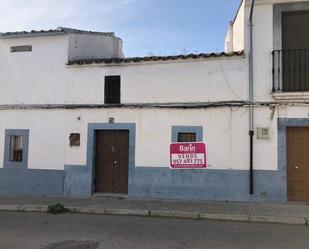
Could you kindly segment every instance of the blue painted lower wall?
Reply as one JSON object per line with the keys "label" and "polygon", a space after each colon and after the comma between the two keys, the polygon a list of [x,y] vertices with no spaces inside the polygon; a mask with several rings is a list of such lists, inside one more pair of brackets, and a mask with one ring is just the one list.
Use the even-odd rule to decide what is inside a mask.
{"label": "blue painted lower wall", "polygon": [[7,167],[0,169],[0,195],[18,195],[37,196],[50,195],[54,196],[63,195],[63,170],[45,170],[29,169],[21,167],[15,166],[17,167]]}
{"label": "blue painted lower wall", "polygon": [[[273,202],[286,202],[286,175],[281,171],[255,171],[255,195],[249,196],[249,171],[221,170],[172,170],[164,168],[137,167],[130,171],[129,182],[129,197],[140,198],[161,198],[182,199],[236,201]],[[6,168],[0,169],[0,195],[28,195],[32,196],[53,195],[80,196],[90,196],[92,193],[92,168],[85,166],[76,166],[66,165],[63,171],[16,168]]]}
{"label": "blue painted lower wall", "polygon": [[254,175],[255,179],[255,194],[251,196],[249,193],[249,171],[221,170],[171,170],[168,168],[154,168],[138,167],[135,170],[129,185],[129,196],[143,198],[161,198],[184,199],[207,200],[233,201],[274,202],[286,202],[287,198],[286,191],[286,179],[285,175],[278,171],[255,171]]}
{"label": "blue painted lower wall", "polygon": [[65,165],[64,170],[64,195],[69,196],[90,196],[92,193],[92,168],[84,165],[84,166]]}

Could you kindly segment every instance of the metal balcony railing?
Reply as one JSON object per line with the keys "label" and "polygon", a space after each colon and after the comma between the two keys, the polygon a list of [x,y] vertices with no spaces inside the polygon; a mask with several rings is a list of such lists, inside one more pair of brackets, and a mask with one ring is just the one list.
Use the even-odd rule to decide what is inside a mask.
{"label": "metal balcony railing", "polygon": [[272,52],[273,70],[272,68],[273,78],[273,92],[298,92],[309,91],[309,49],[291,49],[287,50],[276,50]]}

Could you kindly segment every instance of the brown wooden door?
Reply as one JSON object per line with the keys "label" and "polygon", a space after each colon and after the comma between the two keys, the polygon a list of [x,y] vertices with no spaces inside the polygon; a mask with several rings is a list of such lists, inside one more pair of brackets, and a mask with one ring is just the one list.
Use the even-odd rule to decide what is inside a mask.
{"label": "brown wooden door", "polygon": [[129,132],[124,130],[105,130],[101,131],[96,131],[96,153],[95,176],[95,192],[104,193],[128,193],[128,167],[129,145]]}
{"label": "brown wooden door", "polygon": [[309,201],[309,127],[287,127],[287,170],[288,192],[288,201]]}

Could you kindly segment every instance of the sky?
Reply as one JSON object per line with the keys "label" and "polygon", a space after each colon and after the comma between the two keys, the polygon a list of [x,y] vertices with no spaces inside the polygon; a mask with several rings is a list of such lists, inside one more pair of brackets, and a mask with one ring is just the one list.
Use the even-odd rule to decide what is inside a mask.
{"label": "sky", "polygon": [[60,26],[94,31],[113,32],[123,40],[125,57],[153,55],[172,55],[186,53],[219,52],[224,51],[224,40],[227,30],[229,21],[234,19],[240,0],[0,0],[0,11],[1,15],[0,32],[30,30],[54,29]]}

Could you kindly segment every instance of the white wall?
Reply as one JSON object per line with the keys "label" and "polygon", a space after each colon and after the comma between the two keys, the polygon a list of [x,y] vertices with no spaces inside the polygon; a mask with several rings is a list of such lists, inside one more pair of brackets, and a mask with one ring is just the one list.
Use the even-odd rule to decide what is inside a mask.
{"label": "white wall", "polygon": [[63,169],[65,148],[65,141],[67,137],[65,134],[65,112],[53,111],[54,110],[44,111],[37,110],[27,111],[17,110],[13,111],[7,110],[8,111],[2,110],[0,113],[1,118],[0,127],[0,167],[3,167],[4,149],[5,129],[28,129],[30,133],[29,136],[29,151],[28,162],[29,168],[40,169]]}
{"label": "white wall", "polygon": [[225,40],[225,51],[228,52],[236,51],[240,51],[244,50],[245,46],[245,36],[244,38],[245,32],[245,5],[245,1],[243,1],[239,7],[239,8],[234,20],[230,23],[227,34]]}
{"label": "white wall", "polygon": [[67,101],[86,103],[103,103],[104,99],[104,75],[121,75],[121,99],[122,103],[147,103],[170,102],[194,102],[223,101],[239,99],[244,99],[244,73],[245,63],[243,59],[239,58],[217,59],[211,59],[198,61],[178,62],[146,64],[135,64],[123,66],[96,66],[68,67],[68,72],[70,76],[67,92]]}
{"label": "white wall", "polygon": [[[66,94],[66,67],[68,52],[68,36],[62,35],[56,36],[48,36],[8,39],[0,39],[0,104],[25,103],[31,104],[40,103],[49,103],[64,102]],[[10,53],[10,46],[31,45],[33,52],[26,52]]]}
{"label": "white wall", "polygon": [[[2,168],[5,129],[30,129],[29,146],[29,168],[50,169],[63,169],[64,164],[77,165],[85,165],[87,152],[87,131],[88,123],[107,123],[109,117],[114,117],[116,123],[136,123],[136,166],[169,167],[169,146],[171,142],[172,125],[203,126],[204,140],[207,145],[207,159],[210,169],[248,169],[249,161],[249,140],[247,126],[248,114],[246,108],[221,108],[202,110],[135,109],[123,109],[115,108],[113,109],[78,110],[30,110],[0,111],[2,121],[0,125],[0,165]],[[274,157],[270,149],[277,142],[275,133],[269,141],[258,141],[256,148],[257,155],[263,155],[256,158],[255,169],[273,170],[277,168],[276,161],[276,153]],[[69,133],[81,133],[81,147],[69,147]],[[261,111],[261,119],[265,119],[260,125],[271,125],[275,128],[276,122],[268,120],[269,112]]]}
{"label": "white wall", "polygon": [[244,21],[245,15],[245,3],[244,1],[240,7],[235,20],[233,24],[233,50],[235,51],[239,51],[244,50],[245,47],[244,40],[245,24],[245,19]]}
{"label": "white wall", "polygon": [[[50,36],[8,39],[0,39],[0,57],[4,59],[0,61],[0,104],[57,104],[70,103],[104,103],[104,76],[109,75],[121,75],[122,80],[121,87],[121,95],[122,103],[195,102],[241,100],[245,98],[246,90],[244,92],[246,63],[242,57],[229,57],[162,62],[135,63],[115,65],[103,65],[66,66],[68,53],[68,36]],[[10,53],[10,46],[21,45],[32,44],[33,52]]]}
{"label": "white wall", "polygon": [[[253,52],[254,74],[254,101],[274,101],[272,94],[272,57],[274,32],[273,13],[273,3],[303,2],[305,1],[286,1],[282,0],[270,1],[257,0],[254,10],[253,23],[253,44],[254,48]],[[296,106],[277,106],[272,120],[271,117],[271,111],[268,107],[262,108],[254,108],[254,124],[255,128],[262,127],[270,127],[270,140],[255,140],[254,146],[254,163],[259,169],[263,163],[269,164],[269,166],[278,164],[277,157],[278,159],[278,135],[277,118],[308,118],[308,106]],[[248,21],[250,9],[250,2],[246,0],[247,4],[245,10],[245,27],[248,27]],[[246,47],[246,51],[248,51],[248,42],[249,38],[248,33],[248,29],[245,28]]]}
{"label": "white wall", "polygon": [[[242,57],[216,58],[154,63],[138,63],[114,65],[66,66],[68,53],[68,36],[51,36],[15,39],[0,39],[0,55],[6,59],[1,61],[0,68],[3,75],[0,79],[0,104],[44,104],[67,103],[104,103],[104,76],[109,75],[122,75],[121,94],[122,103],[177,102],[200,102],[215,101],[244,100],[245,96],[244,86],[245,82],[244,73],[246,66],[245,61]],[[65,164],[86,165],[87,123],[107,123],[109,117],[114,117],[116,122],[129,123],[136,123],[137,127],[136,156],[136,166],[146,166],[167,167],[169,163],[169,144],[171,140],[171,125],[199,125],[204,126],[205,141],[209,144],[209,163],[212,168],[231,168],[238,169],[247,167],[247,151],[237,150],[239,146],[246,149],[247,139],[239,144],[237,140],[233,140],[235,129],[244,128],[245,110],[232,110],[228,109],[202,110],[125,109],[77,110],[0,110],[1,121],[0,128],[0,166],[3,161],[4,133],[5,129],[30,129],[29,148],[29,168],[54,169],[62,169]],[[81,132],[81,146],[77,148],[70,148],[68,139],[71,132]],[[31,44],[34,50],[29,53],[10,53],[10,46]],[[80,114],[81,120],[76,119]],[[160,138],[156,135],[160,132]],[[224,158],[220,152],[224,153]]]}
{"label": "white wall", "polygon": [[[115,65],[66,66],[68,49],[67,36],[55,36],[18,39],[0,39],[0,56],[5,59],[0,61],[0,104],[23,103],[104,103],[104,75],[121,75],[122,79],[121,103],[175,102],[195,102],[241,100],[247,99],[248,85],[247,58],[237,57],[151,63],[138,63]],[[249,169],[249,155],[248,116],[247,108],[230,108],[226,107],[203,110],[130,109],[60,110],[0,111],[0,168],[3,161],[4,129],[30,129],[29,168],[63,169],[63,164],[86,165],[87,123],[107,123],[109,117],[114,117],[117,123],[137,123],[136,144],[136,166],[166,167],[169,163],[168,145],[171,141],[171,125],[200,125],[204,127],[204,139],[207,145],[209,167],[215,169]],[[260,0],[255,8],[254,17],[254,97],[256,101],[271,101],[272,75],[271,52],[273,48],[273,6],[267,2],[263,5]],[[278,166],[277,118],[308,118],[308,106],[278,107],[273,117],[269,107],[255,107],[254,127],[270,127],[270,140],[254,140],[254,169],[276,170]],[[9,53],[10,45],[24,45],[33,44],[33,53]],[[81,132],[81,146],[77,148],[69,148],[69,133]],[[249,8],[248,4],[244,10],[245,22],[242,26],[247,27]],[[244,28],[246,45],[248,40],[248,30]],[[76,120],[79,115],[81,120]]]}
{"label": "white wall", "polygon": [[[273,5],[269,4],[263,5],[256,5],[254,9],[253,22],[253,44],[254,86],[254,101],[272,101],[272,61],[273,41]],[[247,24],[249,18],[250,6],[246,6],[246,15],[245,19]],[[248,51],[248,44],[249,38],[247,29],[246,34],[246,45],[247,43],[246,51]]]}
{"label": "white wall", "polygon": [[114,36],[108,35],[83,34],[77,34],[71,33],[73,34],[69,34],[70,38],[69,45],[69,60],[83,59],[92,58],[90,59],[97,58],[123,58],[122,45],[122,40]]}

